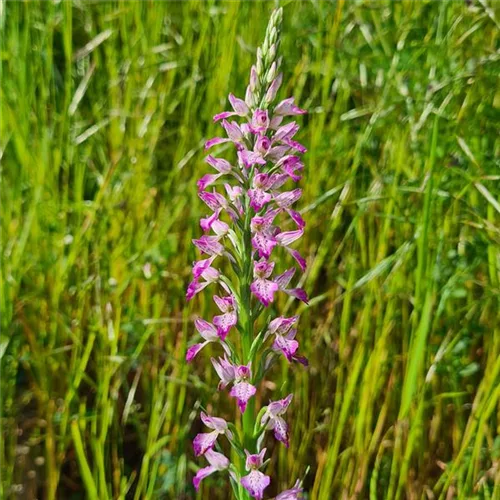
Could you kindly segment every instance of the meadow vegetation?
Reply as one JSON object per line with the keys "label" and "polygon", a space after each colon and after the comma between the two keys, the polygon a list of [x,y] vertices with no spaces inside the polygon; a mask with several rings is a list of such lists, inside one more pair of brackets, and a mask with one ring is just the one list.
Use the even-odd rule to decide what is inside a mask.
{"label": "meadow vegetation", "polygon": [[[273,2],[74,1],[0,2],[1,312],[1,475],[0,498],[29,499],[196,498],[190,481],[197,469],[190,442],[200,427],[196,414],[213,400],[217,377],[206,360],[188,368],[184,360],[195,312],[206,317],[215,310],[207,295],[186,306],[185,291],[196,254],[190,240],[200,235],[198,220],[206,211],[196,192],[196,180],[206,171],[203,140],[218,134],[210,117],[227,107],[228,92],[243,96],[257,45],[261,42]],[[500,89],[500,12],[495,1],[281,1],[284,8],[282,43],[284,86],[280,95],[295,95],[297,104],[308,110],[299,139],[306,147],[302,214],[308,225],[300,247],[309,264],[303,284],[312,299],[309,306],[300,305],[299,339],[310,368],[291,371],[284,361],[259,404],[293,385],[291,449],[270,449],[274,494],[301,476],[310,499],[500,499]],[[227,499],[230,493],[225,479],[214,477],[204,483],[197,498]],[[235,403],[220,393],[218,415],[234,415]],[[282,296],[276,308],[285,315],[296,310]]]}

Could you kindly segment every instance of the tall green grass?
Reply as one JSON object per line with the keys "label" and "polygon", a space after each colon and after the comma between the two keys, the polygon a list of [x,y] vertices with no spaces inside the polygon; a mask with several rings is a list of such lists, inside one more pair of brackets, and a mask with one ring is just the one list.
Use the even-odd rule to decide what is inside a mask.
{"label": "tall green grass", "polygon": [[[75,2],[1,2],[1,69],[0,120],[2,264],[1,283],[1,498],[89,499],[195,498],[191,480],[199,461],[193,461],[190,440],[199,429],[197,411],[212,401],[216,378],[205,361],[187,369],[183,360],[194,313],[209,315],[214,309],[205,297],[187,307],[183,296],[195,253],[189,241],[200,232],[197,221],[204,210],[196,195],[195,179],[204,172],[202,140],[217,132],[210,116],[225,108],[228,91],[242,96],[273,2]],[[268,385],[264,402],[293,386],[291,453],[272,445],[273,493],[307,473],[304,482],[310,499],[500,499],[500,168],[499,11],[494,1],[336,1],[284,2],[284,91],[309,110],[300,140],[309,146],[302,212],[308,223],[304,246],[309,264],[305,285],[314,300],[301,310],[300,337],[311,368],[292,371],[283,363],[279,386]],[[226,480],[214,478],[204,486],[197,498],[230,498]],[[217,400],[217,412],[232,414],[232,405],[223,393]],[[285,301],[279,309],[293,311]]]}

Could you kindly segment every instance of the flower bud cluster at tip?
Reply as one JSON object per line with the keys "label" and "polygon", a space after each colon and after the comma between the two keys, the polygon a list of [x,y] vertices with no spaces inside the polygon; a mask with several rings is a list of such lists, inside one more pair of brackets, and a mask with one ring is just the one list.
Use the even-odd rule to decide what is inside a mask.
{"label": "flower bud cluster at tip", "polygon": [[280,42],[281,28],[283,14],[282,7],[273,11],[267,27],[265,38],[262,46],[257,49],[257,57],[256,64],[251,68],[250,81],[246,94],[245,101],[248,106],[252,111],[258,107],[267,108],[274,98],[282,80],[282,75],[279,71],[281,64],[282,58],[278,56]]}

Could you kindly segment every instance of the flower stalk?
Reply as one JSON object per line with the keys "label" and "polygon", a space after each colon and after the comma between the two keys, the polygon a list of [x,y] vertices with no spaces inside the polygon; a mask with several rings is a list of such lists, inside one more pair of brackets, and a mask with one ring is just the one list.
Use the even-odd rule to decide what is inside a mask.
{"label": "flower stalk", "polygon": [[[263,378],[282,354],[289,363],[297,362],[307,366],[307,360],[298,354],[299,342],[295,339],[298,316],[287,318],[280,316],[261,321],[262,313],[273,303],[278,292],[283,292],[306,303],[308,299],[304,289],[289,287],[296,270],[293,266],[277,275],[277,269],[288,259],[272,260],[279,246],[293,258],[301,271],[305,271],[306,261],[291,245],[303,235],[305,222],[291,206],[301,197],[301,189],[287,187],[300,181],[304,166],[299,156],[307,150],[293,138],[300,129],[295,121],[283,125],[284,118],[304,114],[291,97],[273,106],[282,81],[281,60],[278,56],[283,9],[276,9],[271,16],[263,44],[257,51],[257,62],[251,69],[245,100],[229,95],[232,110],[214,115],[214,121],[222,125],[227,137],[216,137],[206,142],[206,149],[225,143],[233,143],[237,160],[232,162],[209,154],[205,161],[218,172],[204,175],[198,182],[199,196],[213,212],[199,222],[205,235],[192,241],[204,257],[193,264],[193,279],[188,287],[186,296],[189,301],[208,286],[218,285],[222,293],[213,297],[221,313],[210,322],[200,318],[195,321],[196,329],[204,341],[190,346],[186,355],[187,362],[192,362],[201,350],[210,343],[220,344],[224,355],[210,360],[220,379],[219,391],[230,387],[229,396],[235,398],[241,418],[241,431],[223,419],[202,413],[200,418],[210,432],[197,434],[193,442],[195,456],[204,456],[209,465],[200,469],[193,480],[195,488],[210,474],[227,471],[237,500],[253,498],[262,499],[272,479],[264,472],[267,464],[266,449],[262,447],[267,432],[272,431],[276,440],[289,447],[289,427],[284,415],[293,398],[290,394],[257,409],[256,395]],[[290,500],[302,498],[301,482],[296,482],[294,486],[278,495],[275,500]],[[224,438],[241,458],[240,464],[232,464],[224,454]],[[278,219],[289,226],[292,230],[283,230],[278,224]],[[230,120],[232,116],[243,121]]]}

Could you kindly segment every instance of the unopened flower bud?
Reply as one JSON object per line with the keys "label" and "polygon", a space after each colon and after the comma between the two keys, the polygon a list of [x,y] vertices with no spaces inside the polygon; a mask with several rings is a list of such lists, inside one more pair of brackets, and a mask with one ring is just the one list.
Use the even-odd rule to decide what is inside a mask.
{"label": "unopened flower bud", "polygon": [[271,83],[274,79],[276,75],[277,71],[277,67],[276,62],[273,62],[266,75],[266,83]]}
{"label": "unopened flower bud", "polygon": [[251,85],[247,86],[245,97],[245,102],[249,108],[252,108],[254,106],[253,93],[251,87],[249,86]]}
{"label": "unopened flower bud", "polygon": [[277,77],[274,79],[269,88],[267,92],[265,97],[265,101],[266,105],[268,105],[273,102],[280,87],[282,82],[283,74],[279,73]]}
{"label": "unopened flower bud", "polygon": [[276,43],[273,43],[269,49],[269,54],[270,60],[274,61],[275,57],[276,57],[277,49]]}
{"label": "unopened flower bud", "polygon": [[250,87],[252,91],[255,91],[256,88],[258,83],[258,76],[256,68],[254,64],[251,69],[250,78]]}
{"label": "unopened flower bud", "polygon": [[259,77],[262,76],[264,70],[262,57],[258,57],[256,65],[256,70]]}

